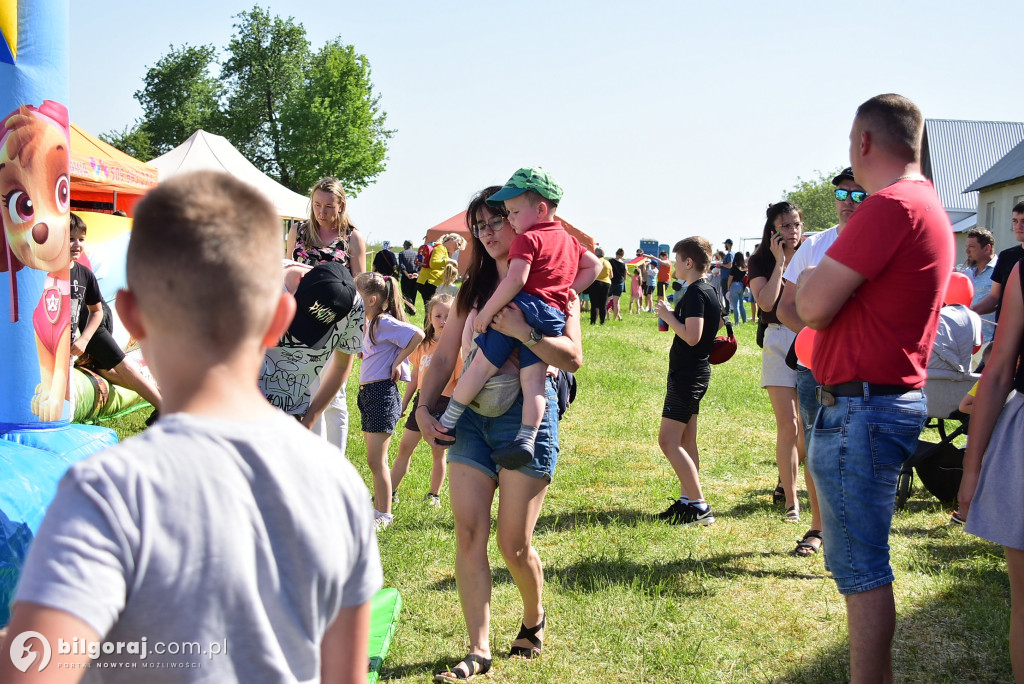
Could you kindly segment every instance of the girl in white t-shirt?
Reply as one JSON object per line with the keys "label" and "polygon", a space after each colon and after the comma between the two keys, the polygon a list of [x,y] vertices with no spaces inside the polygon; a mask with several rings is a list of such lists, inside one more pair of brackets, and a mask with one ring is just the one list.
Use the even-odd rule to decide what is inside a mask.
{"label": "girl in white t-shirt", "polygon": [[424,339],[423,331],[405,321],[398,283],[395,279],[371,271],[356,277],[355,284],[364,303],[366,315],[360,373],[360,387],[357,399],[366,446],[368,466],[372,474],[375,508],[375,523],[379,529],[385,529],[392,521],[391,507],[392,489],[387,460],[387,451],[391,436],[401,415],[401,400],[396,381],[410,381],[408,358]]}
{"label": "girl in white t-shirt", "polygon": [[[398,453],[390,471],[393,494],[392,503],[398,503],[398,486],[409,470],[411,458],[421,438],[421,433],[415,417],[415,412],[419,402],[418,390],[424,373],[430,365],[441,332],[444,328],[454,300],[453,296],[436,293],[427,306],[423,340],[409,358],[413,366],[411,379],[406,385],[402,406],[403,415],[412,401],[413,407],[406,422]],[[431,448],[433,459],[429,490],[424,500],[433,507],[440,507],[440,494],[446,473],[445,453],[448,447],[427,443]],[[461,359],[455,364],[455,369],[432,413],[446,409],[461,369]]]}

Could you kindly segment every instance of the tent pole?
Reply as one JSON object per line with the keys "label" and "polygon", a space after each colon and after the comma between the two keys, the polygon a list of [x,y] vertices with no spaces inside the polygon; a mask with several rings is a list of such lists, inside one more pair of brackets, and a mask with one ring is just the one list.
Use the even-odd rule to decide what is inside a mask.
{"label": "tent pole", "polygon": [[113,209],[112,213],[117,210],[117,190],[113,191]]}

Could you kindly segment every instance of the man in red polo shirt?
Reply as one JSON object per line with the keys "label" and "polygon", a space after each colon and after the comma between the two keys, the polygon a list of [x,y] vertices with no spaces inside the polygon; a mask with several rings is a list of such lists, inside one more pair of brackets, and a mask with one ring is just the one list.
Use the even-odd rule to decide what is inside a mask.
{"label": "man in red polo shirt", "polygon": [[858,108],[850,136],[853,174],[869,194],[818,266],[806,269],[799,278],[796,299],[798,317],[818,332],[813,352],[822,405],[810,436],[808,459],[821,507],[826,563],[847,603],[852,682],[892,682],[891,652],[895,615],[888,541],[898,477],[903,462],[912,455],[927,415],[923,388],[928,358],[936,333],[940,307],[955,258],[951,224],[931,182],[921,174],[922,114],[910,100],[890,93],[870,99]]}

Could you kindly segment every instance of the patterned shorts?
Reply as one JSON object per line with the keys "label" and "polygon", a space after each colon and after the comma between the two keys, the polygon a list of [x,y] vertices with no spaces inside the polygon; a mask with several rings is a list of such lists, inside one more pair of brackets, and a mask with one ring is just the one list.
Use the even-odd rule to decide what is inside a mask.
{"label": "patterned shorts", "polygon": [[389,379],[360,385],[357,400],[357,405],[360,411],[363,432],[392,434],[401,416],[401,397],[395,382]]}

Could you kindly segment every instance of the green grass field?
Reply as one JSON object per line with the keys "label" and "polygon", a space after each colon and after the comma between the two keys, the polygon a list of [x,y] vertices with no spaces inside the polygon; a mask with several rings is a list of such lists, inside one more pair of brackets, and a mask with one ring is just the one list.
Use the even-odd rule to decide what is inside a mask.
{"label": "green grass field", "polygon": [[[678,494],[675,478],[656,444],[671,333],[658,333],[652,313],[597,327],[584,326],[585,365],[578,375],[580,395],[561,423],[558,469],[535,533],[535,544],[545,565],[548,626],[542,659],[530,662],[504,660],[519,624],[522,603],[491,537],[493,682],[837,682],[849,680],[845,606],[824,566],[822,554],[801,559],[788,555],[810,520],[803,488],[804,523],[783,523],[781,506],[772,505],[770,493],[775,484],[774,423],[766,393],[758,387],[760,357],[752,324],[736,326],[741,348],[729,363],[715,367],[699,420],[702,483],[718,522],[707,528],[683,529],[649,519]],[[1001,548],[945,525],[951,512],[918,484],[905,511],[896,513],[891,540],[898,614],[894,652],[895,679],[900,682],[1011,682],[1008,651],[1009,589]],[[401,491],[394,525],[379,536],[386,584],[402,591],[405,606],[391,652],[382,670],[383,681],[420,682],[466,655],[467,642],[453,572],[455,544],[446,486],[440,511],[422,503],[430,467],[430,454],[421,442]],[[347,454],[369,483],[352,382],[348,389],[354,425]],[[122,436],[141,429],[146,412],[117,425]]]}

